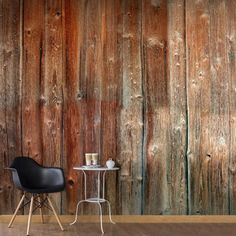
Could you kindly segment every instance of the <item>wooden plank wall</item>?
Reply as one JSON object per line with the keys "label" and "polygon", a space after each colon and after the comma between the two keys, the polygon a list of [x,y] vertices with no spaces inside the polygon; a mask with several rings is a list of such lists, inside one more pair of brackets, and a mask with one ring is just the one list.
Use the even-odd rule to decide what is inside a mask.
{"label": "wooden plank wall", "polygon": [[[73,166],[84,164],[84,152],[99,152],[99,161],[103,166],[108,158],[112,157],[120,168],[120,172],[107,174],[106,197],[111,201],[113,214],[236,214],[235,148],[236,134],[235,130],[236,52],[236,2],[232,0],[128,0],[8,0],[0,0],[0,175],[0,214],[11,214],[21,195],[12,185],[9,173],[4,170],[16,155],[29,155],[43,165],[64,167],[66,176],[66,191],[53,197],[63,214],[74,214],[77,201],[83,197],[83,179],[81,173],[73,172]],[[90,176],[88,189],[93,195],[96,191],[95,175]],[[84,205],[80,211],[85,214],[93,214],[97,212],[94,206]]]}

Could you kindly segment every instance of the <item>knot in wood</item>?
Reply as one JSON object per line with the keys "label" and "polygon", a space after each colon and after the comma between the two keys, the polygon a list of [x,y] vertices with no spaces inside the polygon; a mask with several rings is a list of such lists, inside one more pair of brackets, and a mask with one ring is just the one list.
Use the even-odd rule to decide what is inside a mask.
{"label": "knot in wood", "polygon": [[85,97],[84,96],[83,92],[79,92],[77,95],[77,100],[81,100]]}
{"label": "knot in wood", "polygon": [[46,103],[46,98],[43,96],[41,96],[39,101],[41,105],[47,104]]}
{"label": "knot in wood", "polygon": [[69,187],[72,188],[74,186],[74,182],[73,179],[69,179],[68,182]]}

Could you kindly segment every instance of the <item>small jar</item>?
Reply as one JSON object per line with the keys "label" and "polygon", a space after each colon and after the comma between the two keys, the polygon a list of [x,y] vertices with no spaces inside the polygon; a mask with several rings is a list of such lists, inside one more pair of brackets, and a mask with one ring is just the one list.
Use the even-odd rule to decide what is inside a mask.
{"label": "small jar", "polygon": [[112,169],[115,165],[115,163],[111,158],[106,161],[106,165],[108,169]]}

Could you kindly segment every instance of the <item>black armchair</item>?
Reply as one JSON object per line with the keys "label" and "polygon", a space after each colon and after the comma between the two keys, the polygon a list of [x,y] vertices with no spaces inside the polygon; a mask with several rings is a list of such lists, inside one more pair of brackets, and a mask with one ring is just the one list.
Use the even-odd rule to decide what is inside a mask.
{"label": "black armchair", "polygon": [[30,193],[31,195],[30,201],[27,202],[24,206],[30,202],[30,206],[29,212],[27,230],[27,236],[29,233],[33,209],[33,205],[35,205],[35,210],[39,207],[42,223],[44,222],[43,217],[42,211],[42,207],[45,206],[53,211],[61,230],[64,230],[57,214],[48,195],[49,193],[62,192],[65,188],[65,181],[63,169],[59,168],[51,167],[44,167],[40,165],[35,161],[31,158],[22,156],[24,157],[16,157],[13,161],[9,169],[12,173],[13,182],[17,188],[23,191],[23,195],[14,213],[8,226],[10,228],[12,224],[21,205],[26,197],[26,193]]}

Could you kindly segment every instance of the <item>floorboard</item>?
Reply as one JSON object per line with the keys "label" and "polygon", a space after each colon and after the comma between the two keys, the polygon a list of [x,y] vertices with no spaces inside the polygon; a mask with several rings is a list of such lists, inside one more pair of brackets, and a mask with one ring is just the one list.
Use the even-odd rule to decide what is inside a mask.
{"label": "floorboard", "polygon": [[[154,223],[150,224],[146,223],[118,223],[114,225],[106,223],[104,225],[105,236],[172,236],[214,236],[221,236],[225,235],[230,236],[235,236],[236,228],[236,224],[228,223],[229,224],[209,223],[202,224],[196,223]],[[30,233],[31,236],[92,236],[101,235],[100,228],[98,223],[77,223],[73,226],[65,225],[64,223],[65,230],[64,232],[60,231],[58,225],[54,223],[46,224],[34,223],[31,228]],[[18,223],[14,224],[13,228],[7,228],[7,223],[0,223],[0,235],[5,236],[21,236],[25,235],[26,231],[26,224],[22,223]]]}
{"label": "floorboard", "polygon": [[[110,219],[106,216],[103,217],[105,236],[181,236],[224,236],[224,235],[231,236],[236,236],[236,216],[153,216],[130,216],[126,215],[122,216],[115,216],[114,214],[113,219],[116,223],[115,225],[108,223]],[[51,215],[45,217],[45,224],[40,224],[40,215],[34,215],[32,219],[32,224],[30,232],[31,236],[90,236],[102,235],[100,230],[99,217],[96,215],[87,215],[79,216],[79,222],[71,226],[69,225],[74,219],[74,215],[64,215],[60,216],[65,230],[63,233],[55,221],[55,217]],[[11,216],[7,215],[0,215],[0,236],[24,236],[26,233],[27,215],[17,215],[17,216],[12,228],[7,227],[10,220]]]}

